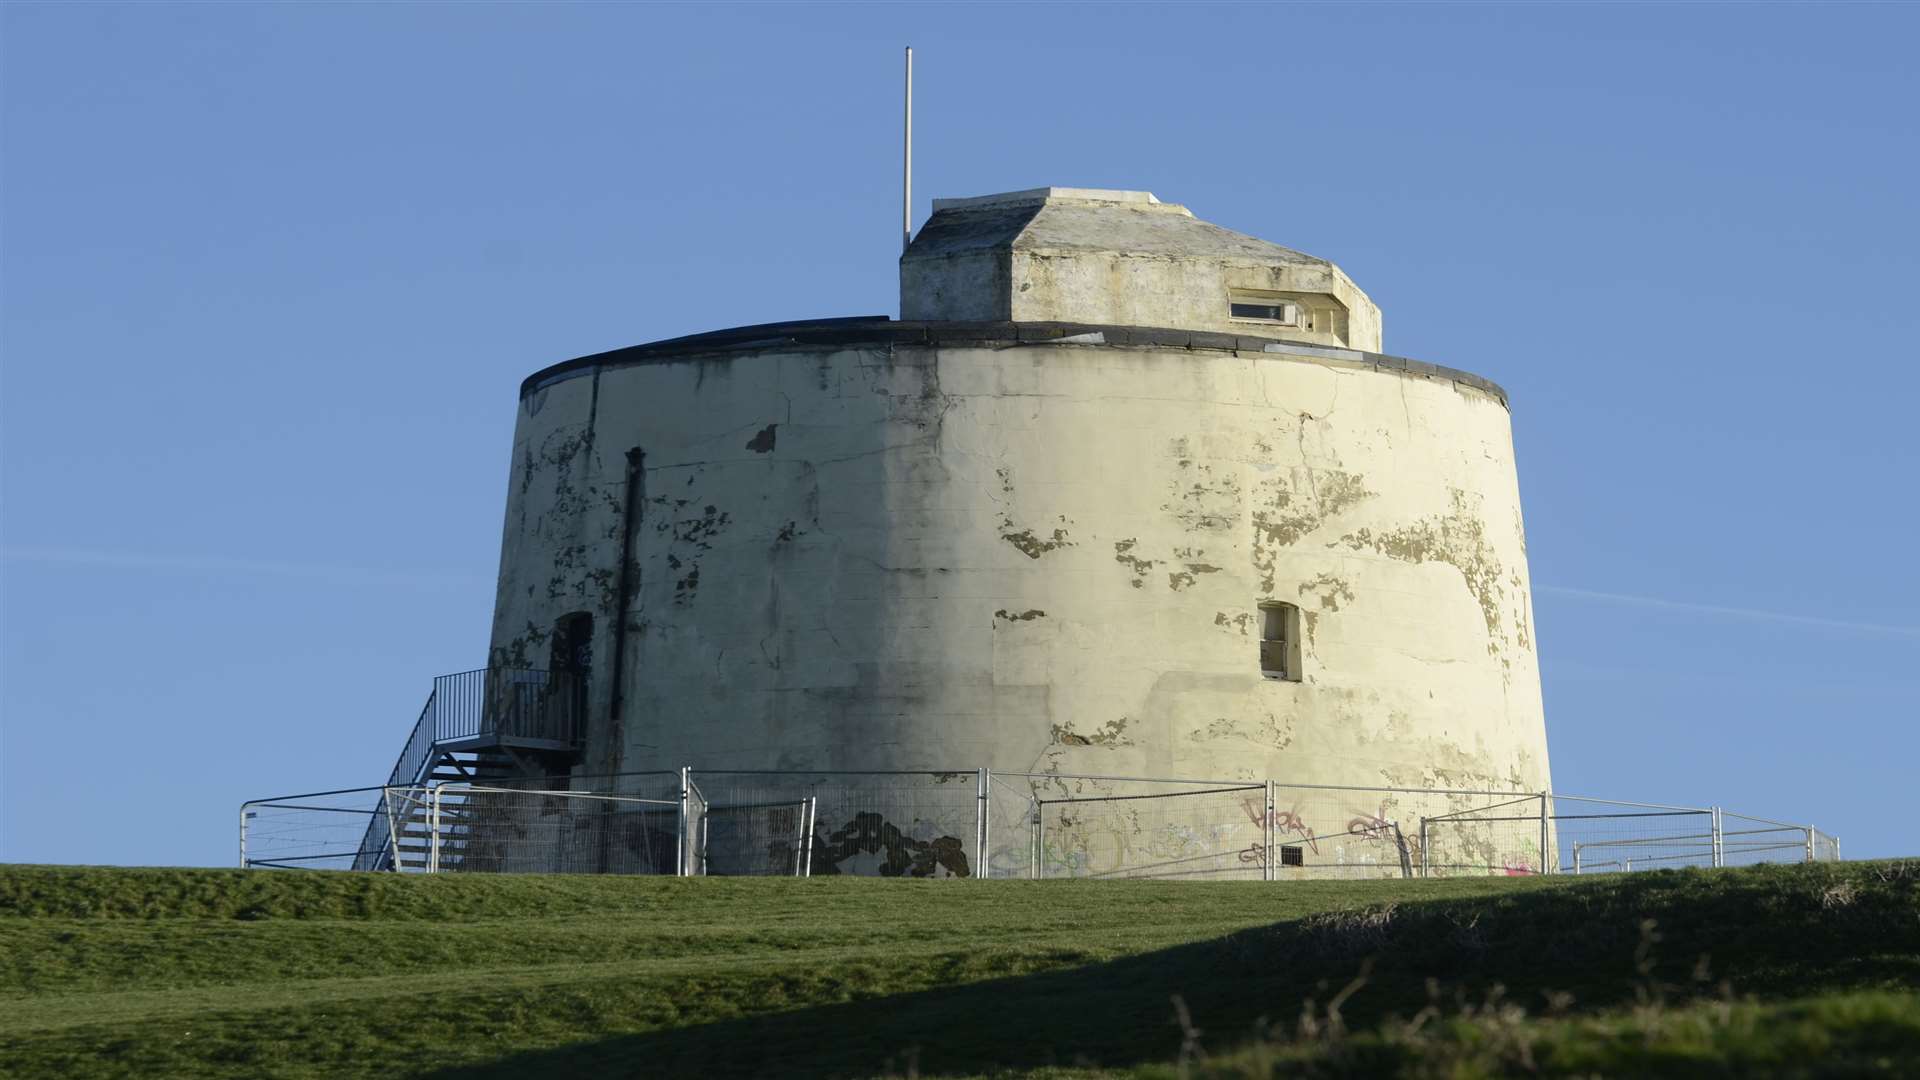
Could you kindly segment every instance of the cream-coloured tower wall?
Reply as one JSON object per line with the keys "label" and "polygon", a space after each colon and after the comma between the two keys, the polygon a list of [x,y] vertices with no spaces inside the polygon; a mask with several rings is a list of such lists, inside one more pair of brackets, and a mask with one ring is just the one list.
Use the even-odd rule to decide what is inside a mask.
{"label": "cream-coloured tower wall", "polygon": [[[1386,357],[1250,341],[1181,348],[1078,335],[1078,343],[1016,341],[1010,330],[875,323],[836,332],[838,343],[692,342],[581,361],[529,388],[518,418],[493,641],[494,663],[541,666],[554,622],[574,610],[596,616],[587,771],[678,767],[796,769],[994,769],[1205,778],[1270,777],[1304,783],[1545,790],[1550,780],[1508,409],[1490,384]],[[1304,638],[1298,682],[1263,676],[1259,645],[1261,601],[1298,604]]]}

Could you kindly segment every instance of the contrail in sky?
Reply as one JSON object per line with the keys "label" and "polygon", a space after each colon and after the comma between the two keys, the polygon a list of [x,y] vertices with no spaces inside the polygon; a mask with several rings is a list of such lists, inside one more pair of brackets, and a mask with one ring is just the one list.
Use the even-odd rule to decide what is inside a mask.
{"label": "contrail in sky", "polygon": [[384,570],[361,567],[209,557],[158,555],[136,552],[74,549],[9,547],[0,550],[0,559],[10,562],[249,575],[267,575],[313,579],[353,585],[434,587],[486,585],[486,580],[475,576],[427,571]]}
{"label": "contrail in sky", "polygon": [[1774,611],[1706,604],[1553,585],[1535,585],[1535,592],[1592,600],[1752,620],[1812,626],[1858,632],[1920,638],[1920,626],[1902,626],[1832,619]]}

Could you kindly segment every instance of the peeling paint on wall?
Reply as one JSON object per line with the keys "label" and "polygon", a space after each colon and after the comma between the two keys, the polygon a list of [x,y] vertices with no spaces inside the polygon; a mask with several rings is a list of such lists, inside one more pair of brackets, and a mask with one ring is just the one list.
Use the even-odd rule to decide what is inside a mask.
{"label": "peeling paint on wall", "polygon": [[[1015,532],[1002,531],[1001,538],[1032,559],[1038,559],[1048,552],[1075,545],[1064,528],[1054,528],[1050,537],[1045,539],[1038,537],[1031,528]],[[1003,522],[1003,529],[1010,529],[1013,523],[1009,520]]]}
{"label": "peeling paint on wall", "polygon": [[1373,496],[1361,476],[1341,470],[1317,470],[1303,466],[1293,469],[1289,479],[1262,482],[1260,495],[1267,501],[1254,507],[1251,516],[1253,531],[1253,565],[1261,577],[1262,595],[1272,595],[1275,588],[1275,567],[1278,554],[1327,524],[1329,520]]}
{"label": "peeling paint on wall", "polygon": [[1311,594],[1318,597],[1320,609],[1329,612],[1338,612],[1342,601],[1351,602],[1355,599],[1355,594],[1344,579],[1329,572],[1320,574],[1298,587],[1298,593],[1303,596]]}
{"label": "peeling paint on wall", "polygon": [[1131,538],[1114,542],[1115,561],[1128,568],[1132,572],[1131,586],[1137,589],[1143,587],[1147,576],[1156,564],[1155,560],[1138,557],[1132,554],[1138,543],[1137,539]]}
{"label": "peeling paint on wall", "polygon": [[1210,564],[1195,562],[1183,563],[1183,569],[1169,573],[1169,585],[1172,590],[1177,591],[1194,584],[1198,575],[1212,574],[1220,572],[1221,568]]}
{"label": "peeling paint on wall", "polygon": [[1217,470],[1213,464],[1195,461],[1190,455],[1189,442],[1186,438],[1175,439],[1172,448],[1176,462],[1176,471],[1170,482],[1170,497],[1161,507],[1185,529],[1198,532],[1223,532],[1237,528],[1243,511],[1241,482],[1237,474]]}
{"label": "peeling paint on wall", "polygon": [[1254,743],[1271,750],[1284,750],[1294,742],[1292,721],[1283,721],[1271,712],[1266,712],[1257,717],[1219,717],[1189,732],[1187,738],[1193,742],[1207,742],[1221,740],[1238,740]]}
{"label": "peeling paint on wall", "polygon": [[1482,611],[1488,636],[1487,652],[1499,656],[1505,643],[1502,586],[1503,568],[1486,537],[1477,496],[1457,489],[1450,489],[1450,511],[1443,516],[1427,519],[1401,528],[1377,531],[1366,528],[1341,536],[1337,542],[1356,550],[1368,550],[1409,563],[1439,562],[1456,568]]}
{"label": "peeling paint on wall", "polygon": [[1225,612],[1216,612],[1213,625],[1235,629],[1242,636],[1248,636],[1254,617],[1251,613],[1243,612],[1232,614]]}
{"label": "peeling paint on wall", "polygon": [[1052,725],[1052,740],[1055,744],[1070,746],[1122,746],[1131,745],[1132,741],[1123,735],[1130,718],[1122,717],[1116,720],[1109,721],[1090,735],[1080,735],[1073,730],[1074,724],[1070,721],[1065,724]]}

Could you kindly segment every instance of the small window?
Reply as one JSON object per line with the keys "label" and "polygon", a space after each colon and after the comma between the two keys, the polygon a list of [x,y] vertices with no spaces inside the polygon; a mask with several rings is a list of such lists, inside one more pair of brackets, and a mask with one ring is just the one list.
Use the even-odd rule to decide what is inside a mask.
{"label": "small window", "polygon": [[1297,606],[1283,602],[1267,601],[1259,605],[1261,631],[1260,652],[1261,671],[1266,678],[1300,681],[1300,614]]}
{"label": "small window", "polygon": [[1247,319],[1274,323],[1289,326],[1301,326],[1301,308],[1292,302],[1275,300],[1245,301],[1235,300],[1230,303],[1230,317],[1237,319]]}
{"label": "small window", "polygon": [[1280,849],[1280,865],[1299,867],[1304,866],[1303,848],[1299,846],[1283,845]]}

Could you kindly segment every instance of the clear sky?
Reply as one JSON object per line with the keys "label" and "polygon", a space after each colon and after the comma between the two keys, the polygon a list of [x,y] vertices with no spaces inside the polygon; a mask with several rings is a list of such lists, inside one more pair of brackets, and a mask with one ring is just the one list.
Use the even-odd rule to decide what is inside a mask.
{"label": "clear sky", "polygon": [[227,864],[242,798],[381,782],[436,675],[484,663],[519,379],[550,362],[735,323],[896,311],[900,46],[917,46],[917,217],[930,199],[1045,185],[1149,189],[1225,226],[1335,260],[1384,308],[1387,351],[1490,376],[1512,393],[1556,788],[1567,792],[1731,807],[1836,831],[1848,856],[1920,854],[1909,819],[1920,747],[1920,493],[1914,437],[1920,381],[1919,11],[1905,5],[836,6],[5,4],[1,178],[0,565],[0,860],[102,863]]}

